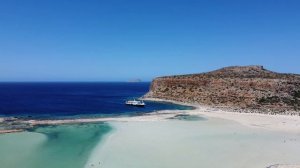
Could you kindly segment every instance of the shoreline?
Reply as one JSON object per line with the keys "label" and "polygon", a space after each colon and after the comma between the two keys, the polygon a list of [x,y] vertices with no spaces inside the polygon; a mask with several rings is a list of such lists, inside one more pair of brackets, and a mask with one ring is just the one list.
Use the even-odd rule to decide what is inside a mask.
{"label": "shoreline", "polygon": [[190,106],[196,108],[200,107],[204,107],[210,109],[214,109],[226,111],[229,111],[237,113],[250,113],[261,114],[274,115],[293,116],[299,116],[300,118],[300,113],[296,111],[288,110],[290,111],[280,112],[273,111],[270,109],[271,110],[260,109],[262,110],[258,109],[243,108],[237,107],[221,106],[217,106],[205,105],[196,103],[182,102],[174,100],[170,100],[157,98],[144,98],[143,96],[142,100],[153,101],[160,102],[164,102],[181,105],[186,106]]}
{"label": "shoreline", "polygon": [[242,109],[240,111],[236,111],[232,109],[228,108],[223,108],[213,107],[201,105],[190,103],[176,102],[178,101],[160,99],[156,98],[144,98],[144,100],[154,101],[167,102],[182,105],[191,106],[196,108],[192,110],[188,110],[188,115],[203,115],[207,117],[219,118],[234,121],[248,127],[265,129],[272,131],[280,131],[296,133],[300,133],[300,116],[296,115],[279,114],[267,113],[259,113],[255,111],[247,110],[247,112]]}
{"label": "shoreline", "polygon": [[[110,122],[115,121],[119,122],[142,121],[140,122],[149,121],[159,121],[168,120],[171,118],[181,114],[188,115],[192,115],[225,119],[240,123],[245,126],[255,128],[264,129],[272,131],[280,131],[296,133],[300,133],[300,116],[294,115],[276,114],[276,115],[269,113],[270,114],[250,112],[245,112],[242,110],[238,112],[233,110],[206,106],[189,103],[177,102],[178,101],[160,99],[154,98],[143,98],[143,100],[151,101],[166,102],[175,104],[179,105],[190,106],[194,108],[190,110],[165,110],[155,111],[150,113],[146,113],[142,115],[135,116],[117,117],[110,117],[88,118],[64,119],[37,120],[31,119],[30,120],[24,119],[15,119],[11,122],[22,124],[26,124],[30,126],[24,129],[20,128],[16,129],[4,129],[0,130],[0,134],[19,132],[26,131],[26,129],[31,128],[38,125],[48,125],[71,124],[85,123],[102,122]],[[4,123],[6,119],[11,120],[11,117],[7,117],[7,118],[0,118],[0,123]]]}

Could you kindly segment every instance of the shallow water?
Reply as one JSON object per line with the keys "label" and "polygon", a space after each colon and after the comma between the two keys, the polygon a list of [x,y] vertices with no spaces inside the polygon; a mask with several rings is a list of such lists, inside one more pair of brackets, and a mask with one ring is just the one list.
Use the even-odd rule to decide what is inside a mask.
{"label": "shallow water", "polygon": [[117,129],[104,143],[97,146],[97,150],[93,151],[92,155],[86,165],[86,168],[91,168],[91,164],[101,161],[103,167],[116,168],[124,167],[131,168],[183,168],[181,167],[196,168],[202,167],[213,168],[264,168],[269,165],[280,163],[287,164],[300,164],[300,135],[280,132],[274,132],[245,127],[237,123],[231,121],[211,118],[207,120],[190,121],[184,120],[178,120],[143,122],[130,122],[122,123],[118,122],[110,123]]}
{"label": "shallow water", "polygon": [[86,163],[93,148],[100,142],[104,135],[108,133],[112,128],[107,123],[95,123],[91,124],[75,124],[69,125],[47,126],[39,127],[29,132],[17,133],[0,135],[0,159],[1,167],[6,168],[78,168],[82,168]]}

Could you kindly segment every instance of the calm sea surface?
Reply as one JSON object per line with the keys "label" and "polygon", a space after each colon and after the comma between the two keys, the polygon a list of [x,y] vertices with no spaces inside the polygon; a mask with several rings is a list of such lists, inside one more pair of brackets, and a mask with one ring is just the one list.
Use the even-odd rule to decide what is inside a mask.
{"label": "calm sea surface", "polygon": [[[36,118],[65,118],[88,117],[131,115],[137,115],[158,110],[173,109],[186,109],[191,107],[180,106],[166,103],[145,102],[148,104],[144,108],[128,106],[124,105],[124,101],[129,98],[142,96],[148,91],[150,83],[105,83],[100,83],[0,83],[0,116],[12,116]],[[100,123],[69,124],[61,125],[37,126],[25,132],[8,134],[0,134],[0,167],[11,168],[62,168],[83,168],[88,160],[93,150],[102,140],[105,135],[114,129],[108,123]],[[100,162],[89,166],[96,167],[100,167]]]}
{"label": "calm sea surface", "polygon": [[132,115],[159,110],[172,109],[185,109],[189,107],[180,106],[168,103],[161,103],[147,102],[147,106],[143,108],[137,107],[133,107],[124,105],[124,101],[129,98],[139,97],[145,94],[149,89],[150,83],[114,83],[103,82],[99,83],[0,83],[0,116],[7,116],[30,117],[40,118],[71,117],[111,116],[112,115]]}

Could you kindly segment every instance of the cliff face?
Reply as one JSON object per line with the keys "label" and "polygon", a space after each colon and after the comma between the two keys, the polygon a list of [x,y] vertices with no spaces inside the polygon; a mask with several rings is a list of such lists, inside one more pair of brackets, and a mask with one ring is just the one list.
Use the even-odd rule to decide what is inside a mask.
{"label": "cliff face", "polygon": [[153,80],[150,90],[145,96],[147,98],[158,98],[178,101],[183,102],[197,103],[205,105],[219,106],[236,107],[242,108],[279,111],[293,110],[300,111],[300,75],[276,73],[265,69],[261,66],[235,66],[233,67],[228,67],[206,73],[160,77]]}

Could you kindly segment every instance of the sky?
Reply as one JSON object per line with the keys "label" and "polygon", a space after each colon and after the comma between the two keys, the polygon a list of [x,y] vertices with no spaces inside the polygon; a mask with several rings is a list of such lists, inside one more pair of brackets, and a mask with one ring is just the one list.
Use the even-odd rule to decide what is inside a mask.
{"label": "sky", "polygon": [[242,65],[262,65],[266,68],[274,71],[300,74],[300,0],[294,0],[156,0],[27,0],[0,0],[0,81],[124,81],[139,78],[145,81],[149,81],[158,76],[196,73],[214,70],[225,66]]}

